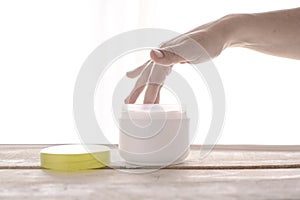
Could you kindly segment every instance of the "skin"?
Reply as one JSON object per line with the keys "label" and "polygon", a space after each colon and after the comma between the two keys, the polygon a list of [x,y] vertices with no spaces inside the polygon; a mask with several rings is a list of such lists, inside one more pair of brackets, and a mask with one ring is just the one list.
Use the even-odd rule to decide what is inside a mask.
{"label": "skin", "polygon": [[[282,10],[263,13],[249,14],[237,14],[229,15],[210,23],[205,24],[177,37],[163,43],[159,49],[155,49],[150,52],[151,59],[141,66],[127,73],[128,78],[138,78],[135,86],[129,95],[125,100],[126,104],[134,104],[142,91],[146,88],[144,99],[145,104],[159,103],[160,91],[165,79],[170,72],[174,64],[183,63],[199,63],[204,62],[209,59],[217,57],[224,49],[232,47],[241,47],[246,48],[267,54],[282,57],[300,60],[300,8],[293,8],[295,9]],[[195,43],[199,44],[204,49],[196,51]]]}

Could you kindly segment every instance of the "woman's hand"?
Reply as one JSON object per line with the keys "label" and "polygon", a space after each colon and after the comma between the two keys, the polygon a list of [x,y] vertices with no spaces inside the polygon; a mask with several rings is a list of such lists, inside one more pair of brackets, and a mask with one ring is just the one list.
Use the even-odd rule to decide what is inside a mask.
{"label": "woman's hand", "polygon": [[170,72],[173,65],[179,63],[197,63],[204,62],[219,55],[226,47],[235,46],[247,48],[267,54],[300,60],[300,7],[294,9],[282,10],[263,13],[251,14],[239,14],[229,15],[210,23],[203,25],[184,34],[170,40],[162,44],[159,49],[152,50],[150,53],[151,60],[150,60],[140,67],[128,73],[128,77],[133,78],[139,76],[138,80],[135,87],[125,101],[125,103],[134,103],[142,91],[147,86],[144,103],[159,103],[160,90],[166,77]]}
{"label": "woman's hand", "polygon": [[162,44],[159,49],[151,50],[150,55],[152,60],[148,60],[146,63],[132,71],[126,73],[129,78],[134,78],[139,77],[133,89],[129,95],[125,100],[125,103],[130,104],[135,103],[137,99],[146,86],[147,87],[144,98],[144,104],[148,104],[159,103],[160,91],[166,77],[171,71],[174,64],[181,63],[199,63],[218,56],[226,46],[229,40],[229,29],[223,26],[226,17],[216,21],[199,27],[189,32],[172,39]]}

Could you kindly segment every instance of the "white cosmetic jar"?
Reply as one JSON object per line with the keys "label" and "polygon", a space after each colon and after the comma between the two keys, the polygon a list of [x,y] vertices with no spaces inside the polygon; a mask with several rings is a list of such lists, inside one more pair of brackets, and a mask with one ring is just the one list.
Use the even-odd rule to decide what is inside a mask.
{"label": "white cosmetic jar", "polygon": [[122,158],[129,163],[144,166],[166,166],[183,162],[189,154],[190,143],[189,124],[189,119],[187,116],[186,112],[181,106],[177,105],[144,104],[128,104],[123,106],[119,121],[120,134],[119,137],[119,152]]}

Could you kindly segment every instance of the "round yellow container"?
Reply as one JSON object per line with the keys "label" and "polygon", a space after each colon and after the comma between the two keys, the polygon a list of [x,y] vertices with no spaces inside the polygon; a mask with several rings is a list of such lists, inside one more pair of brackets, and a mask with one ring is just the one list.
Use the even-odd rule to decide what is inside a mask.
{"label": "round yellow container", "polygon": [[109,147],[101,145],[81,145],[62,145],[54,146],[42,149],[40,152],[41,167],[43,168],[64,171],[72,171],[92,169],[98,168],[102,168],[106,166],[110,163],[110,151]]}

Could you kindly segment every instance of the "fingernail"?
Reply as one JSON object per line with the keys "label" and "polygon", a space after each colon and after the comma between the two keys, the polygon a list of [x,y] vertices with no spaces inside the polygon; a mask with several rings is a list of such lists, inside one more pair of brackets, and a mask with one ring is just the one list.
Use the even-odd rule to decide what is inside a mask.
{"label": "fingernail", "polygon": [[160,50],[154,49],[153,50],[154,54],[159,58],[163,58],[164,56],[164,55]]}

